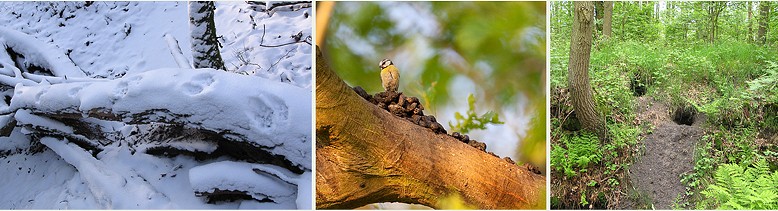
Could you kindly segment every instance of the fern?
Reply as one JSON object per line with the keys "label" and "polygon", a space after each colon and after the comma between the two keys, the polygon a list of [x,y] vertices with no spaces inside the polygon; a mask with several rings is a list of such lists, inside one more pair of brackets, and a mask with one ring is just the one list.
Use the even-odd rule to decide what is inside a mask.
{"label": "fern", "polygon": [[719,204],[715,209],[734,209],[739,210],[743,209],[756,210],[769,209],[773,210],[778,209],[778,172],[770,172],[769,164],[764,158],[753,163],[753,167],[745,167],[735,164],[723,164],[716,171],[714,178],[716,182],[712,184],[705,190],[700,192],[713,201],[705,204],[716,206],[714,205]]}
{"label": "fern", "polygon": [[[584,172],[589,164],[594,163],[598,163],[602,157],[602,152],[600,149],[599,140],[593,133],[585,132],[581,132],[577,134],[570,134],[562,137],[561,141],[563,145],[553,144],[553,148],[551,154],[551,166],[558,171],[564,173],[566,177],[571,177],[577,175],[578,172]],[[581,169],[576,171],[576,168]]]}

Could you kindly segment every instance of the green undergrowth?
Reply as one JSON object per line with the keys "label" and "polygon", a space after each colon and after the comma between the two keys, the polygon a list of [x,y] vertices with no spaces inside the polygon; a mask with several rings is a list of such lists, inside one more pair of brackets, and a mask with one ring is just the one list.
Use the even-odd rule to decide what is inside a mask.
{"label": "green undergrowth", "polygon": [[[721,192],[721,187],[752,191],[760,188],[754,184],[737,186],[720,179],[735,178],[738,174],[731,174],[735,165],[743,172],[755,169],[758,162],[764,162],[759,168],[775,171],[778,161],[778,58],[773,47],[735,41],[680,43],[666,43],[662,41],[622,41],[615,39],[610,42],[603,42],[592,48],[589,76],[598,110],[605,118],[612,140],[603,147],[591,133],[567,131],[561,126],[572,121],[568,112],[573,110],[565,92],[552,92],[551,106],[560,110],[551,114],[551,144],[552,188],[567,188],[574,191],[552,191],[552,207],[556,204],[556,208],[589,208],[587,205],[600,203],[600,192],[605,194],[605,201],[615,201],[611,197],[622,197],[605,191],[600,191],[600,187],[621,188],[621,192],[630,192],[624,184],[629,175],[617,173],[629,167],[634,158],[631,152],[639,146],[639,136],[651,133],[652,126],[645,122],[636,121],[637,99],[643,95],[666,104],[672,112],[679,109],[694,110],[706,119],[701,125],[706,133],[694,149],[694,170],[678,176],[686,186],[686,195],[678,198],[689,198],[691,202],[678,202],[675,207],[684,208],[717,209],[765,208],[775,201],[757,200],[752,197],[768,196],[753,192]],[[552,41],[550,74],[551,90],[564,90],[567,86],[567,63],[569,59],[569,40],[557,44]],[[645,196],[629,197],[640,202]],[[741,173],[743,181],[749,180],[745,173]],[[775,176],[762,171],[761,175]],[[597,175],[611,174],[609,178]]]}

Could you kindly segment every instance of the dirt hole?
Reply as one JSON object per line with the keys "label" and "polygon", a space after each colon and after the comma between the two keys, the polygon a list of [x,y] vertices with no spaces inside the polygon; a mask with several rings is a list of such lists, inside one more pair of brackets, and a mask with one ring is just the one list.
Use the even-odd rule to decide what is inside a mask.
{"label": "dirt hole", "polygon": [[697,113],[696,109],[693,107],[688,106],[684,106],[682,107],[676,108],[672,115],[673,117],[673,122],[680,125],[682,124],[691,126],[694,122],[696,113]]}
{"label": "dirt hole", "polygon": [[633,93],[633,95],[639,97],[645,95],[645,94],[647,90],[647,82],[646,78],[642,75],[638,74],[634,75],[630,81],[630,89]]}

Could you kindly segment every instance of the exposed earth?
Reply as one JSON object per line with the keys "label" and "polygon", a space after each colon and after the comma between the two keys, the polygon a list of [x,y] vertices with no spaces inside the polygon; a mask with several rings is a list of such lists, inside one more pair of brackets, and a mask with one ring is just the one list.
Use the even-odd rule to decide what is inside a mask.
{"label": "exposed earth", "polygon": [[630,170],[630,176],[635,190],[640,197],[645,199],[649,209],[671,209],[672,202],[683,203],[688,201],[685,192],[685,185],[680,182],[680,175],[693,172],[694,150],[699,139],[703,136],[704,132],[700,125],[706,120],[704,114],[689,114],[684,121],[679,120],[670,108],[662,102],[658,102],[648,96],[638,97],[637,120],[651,124],[650,132],[642,142],[644,146],[641,150]]}

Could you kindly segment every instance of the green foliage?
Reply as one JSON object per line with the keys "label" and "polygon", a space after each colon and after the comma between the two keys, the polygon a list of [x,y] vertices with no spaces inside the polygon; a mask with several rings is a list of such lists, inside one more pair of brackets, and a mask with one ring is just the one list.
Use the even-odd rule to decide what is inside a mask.
{"label": "green foliage", "polygon": [[455,118],[457,122],[457,125],[454,125],[449,122],[450,128],[454,131],[458,131],[463,133],[467,133],[471,130],[478,129],[486,129],[486,124],[505,124],[499,121],[499,115],[492,111],[487,112],[479,117],[475,112],[475,108],[474,106],[475,100],[472,93],[468,98],[469,109],[466,113],[467,117],[464,117],[460,112],[455,112]]}
{"label": "green foliage", "polygon": [[552,144],[551,161],[551,166],[558,171],[563,173],[568,177],[576,176],[578,172],[585,172],[588,165],[594,163],[598,163],[602,157],[602,152],[600,149],[599,140],[595,134],[583,131],[576,134],[570,134],[563,136],[561,140],[562,144],[560,145]]}
{"label": "green foliage", "polygon": [[765,70],[766,73],[762,76],[752,81],[748,82],[748,89],[741,94],[743,98],[751,99],[756,98],[766,102],[773,103],[778,102],[778,63],[771,61],[767,61],[768,64],[766,65]]}
{"label": "green foliage", "polygon": [[675,198],[671,205],[669,206],[674,210],[680,210],[685,209],[685,207],[689,206],[689,202],[681,202],[683,197],[681,197],[683,196],[679,193]]}
{"label": "green foliage", "polygon": [[588,204],[589,204],[586,200],[586,191],[584,188],[581,193],[581,196],[580,205],[584,206]]}
{"label": "green foliage", "polygon": [[636,144],[638,139],[637,138],[640,132],[639,128],[625,124],[610,124],[606,126],[608,127],[611,139],[611,143],[608,144],[604,147],[606,151],[610,151],[613,158],[618,156],[616,149],[624,147],[630,144]]}
{"label": "green foliage", "polygon": [[[351,86],[360,86],[369,93],[383,92],[379,75],[378,62],[385,58],[391,59],[401,74],[399,90],[407,95],[414,95],[424,101],[425,108],[433,112],[443,110],[465,110],[465,108],[455,108],[456,101],[466,96],[455,95],[462,92],[474,94],[493,101],[485,102],[489,109],[501,114],[503,110],[515,110],[517,106],[527,107],[525,114],[539,114],[546,109],[545,96],[547,88],[544,80],[546,69],[546,2],[347,2],[336,2],[327,26],[317,27],[326,33],[320,38],[323,57],[338,77]],[[533,117],[529,123],[518,128],[530,127],[521,144],[521,150],[541,153],[522,153],[522,159],[539,166],[546,162],[545,145],[546,118],[544,113],[540,118]]]}
{"label": "green foliage", "polygon": [[694,195],[695,191],[701,189],[705,184],[705,178],[709,178],[712,174],[713,170],[719,161],[718,159],[712,156],[711,152],[713,148],[710,135],[703,136],[703,144],[699,147],[695,149],[694,160],[694,171],[690,173],[680,175],[682,183],[686,185],[686,195]]}
{"label": "green foliage", "polygon": [[753,210],[773,210],[778,209],[778,177],[778,173],[769,171],[769,164],[763,159],[753,163],[753,167],[750,166],[746,167],[734,164],[723,164],[716,170],[714,178],[716,182],[710,185],[701,193],[709,198],[703,201],[702,206],[708,209],[714,208],[719,209],[735,209],[740,210],[744,209]]}

